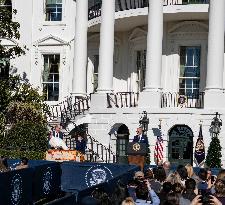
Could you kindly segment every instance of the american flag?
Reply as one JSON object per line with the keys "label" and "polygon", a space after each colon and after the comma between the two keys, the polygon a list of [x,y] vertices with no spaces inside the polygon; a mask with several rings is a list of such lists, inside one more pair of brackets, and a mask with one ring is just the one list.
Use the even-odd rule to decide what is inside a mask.
{"label": "american flag", "polygon": [[163,139],[161,135],[159,136],[157,136],[157,138],[154,152],[154,156],[155,162],[157,165],[161,162],[162,162],[163,158]]}

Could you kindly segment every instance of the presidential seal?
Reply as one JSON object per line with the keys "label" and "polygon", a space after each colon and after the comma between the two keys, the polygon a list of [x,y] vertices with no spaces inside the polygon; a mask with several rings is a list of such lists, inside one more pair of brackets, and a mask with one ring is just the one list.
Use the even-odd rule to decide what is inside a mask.
{"label": "presidential seal", "polygon": [[52,175],[52,171],[50,167],[49,166],[43,176],[43,192],[46,196],[47,195],[50,193],[51,189]]}
{"label": "presidential seal", "polygon": [[113,178],[112,172],[106,167],[101,165],[96,165],[87,170],[87,171],[85,175],[85,181],[87,186],[90,187],[101,183],[106,182],[110,179]]}
{"label": "presidential seal", "polygon": [[11,200],[10,198],[12,205],[17,205],[19,204],[22,197],[22,179],[20,175],[19,174],[15,174],[17,175],[13,176],[11,183],[11,190],[12,188],[11,196]]}
{"label": "presidential seal", "polygon": [[136,150],[136,152],[140,150],[141,148],[140,144],[136,143],[132,145],[134,146],[132,147],[135,152]]}

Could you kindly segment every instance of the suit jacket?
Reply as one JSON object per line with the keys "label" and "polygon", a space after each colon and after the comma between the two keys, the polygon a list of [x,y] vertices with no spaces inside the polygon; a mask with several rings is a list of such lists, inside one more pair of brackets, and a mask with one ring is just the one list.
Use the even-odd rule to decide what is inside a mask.
{"label": "suit jacket", "polygon": [[[57,133],[60,135],[58,137],[61,139],[63,139],[63,133],[61,132]],[[57,137],[57,135],[56,131],[52,131],[54,132],[52,133],[54,137]]]}
{"label": "suit jacket", "polygon": [[141,138],[142,139],[138,139],[141,137],[139,135],[135,135],[137,136],[134,136],[133,142],[146,143],[147,145],[148,146],[149,146],[148,139],[146,135],[142,135]]}
{"label": "suit jacket", "polygon": [[85,140],[81,140],[81,141],[76,140],[76,150],[79,151],[83,154],[85,154],[86,145],[86,141]]}

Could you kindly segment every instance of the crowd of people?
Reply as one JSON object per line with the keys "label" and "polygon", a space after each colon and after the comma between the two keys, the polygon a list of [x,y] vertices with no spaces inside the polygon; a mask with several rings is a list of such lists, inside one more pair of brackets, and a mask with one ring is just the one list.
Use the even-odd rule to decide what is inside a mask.
{"label": "crowd of people", "polygon": [[188,163],[186,166],[180,165],[175,170],[171,171],[169,162],[164,162],[162,166],[147,169],[144,172],[140,171],[136,172],[133,179],[126,183],[118,182],[117,187],[112,194],[107,194],[107,190],[99,189],[95,190],[91,196],[83,198],[82,205],[146,205],[150,204],[155,205],[206,205],[210,204],[215,205],[225,205],[225,170],[220,171],[217,176],[212,175],[212,173],[210,169],[201,168],[197,173],[195,173],[192,166]]}

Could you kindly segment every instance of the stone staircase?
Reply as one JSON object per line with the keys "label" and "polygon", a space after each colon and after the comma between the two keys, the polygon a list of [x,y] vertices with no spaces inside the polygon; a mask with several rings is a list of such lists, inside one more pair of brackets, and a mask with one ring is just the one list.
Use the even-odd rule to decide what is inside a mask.
{"label": "stone staircase", "polygon": [[[75,149],[76,145],[75,139],[68,135],[70,130],[67,129],[68,124],[71,123],[75,126],[76,126],[76,120],[89,113],[90,103],[90,97],[88,96],[69,96],[71,97],[66,97],[63,101],[56,105],[49,106],[50,113],[52,113],[48,116],[48,120],[49,126],[53,127],[57,124],[61,124],[63,128],[64,136],[64,140],[69,148],[71,150]],[[88,130],[89,129],[85,130],[87,136],[86,161],[93,162],[115,163],[116,161],[116,156],[112,151],[112,150],[101,143],[88,134]]]}

